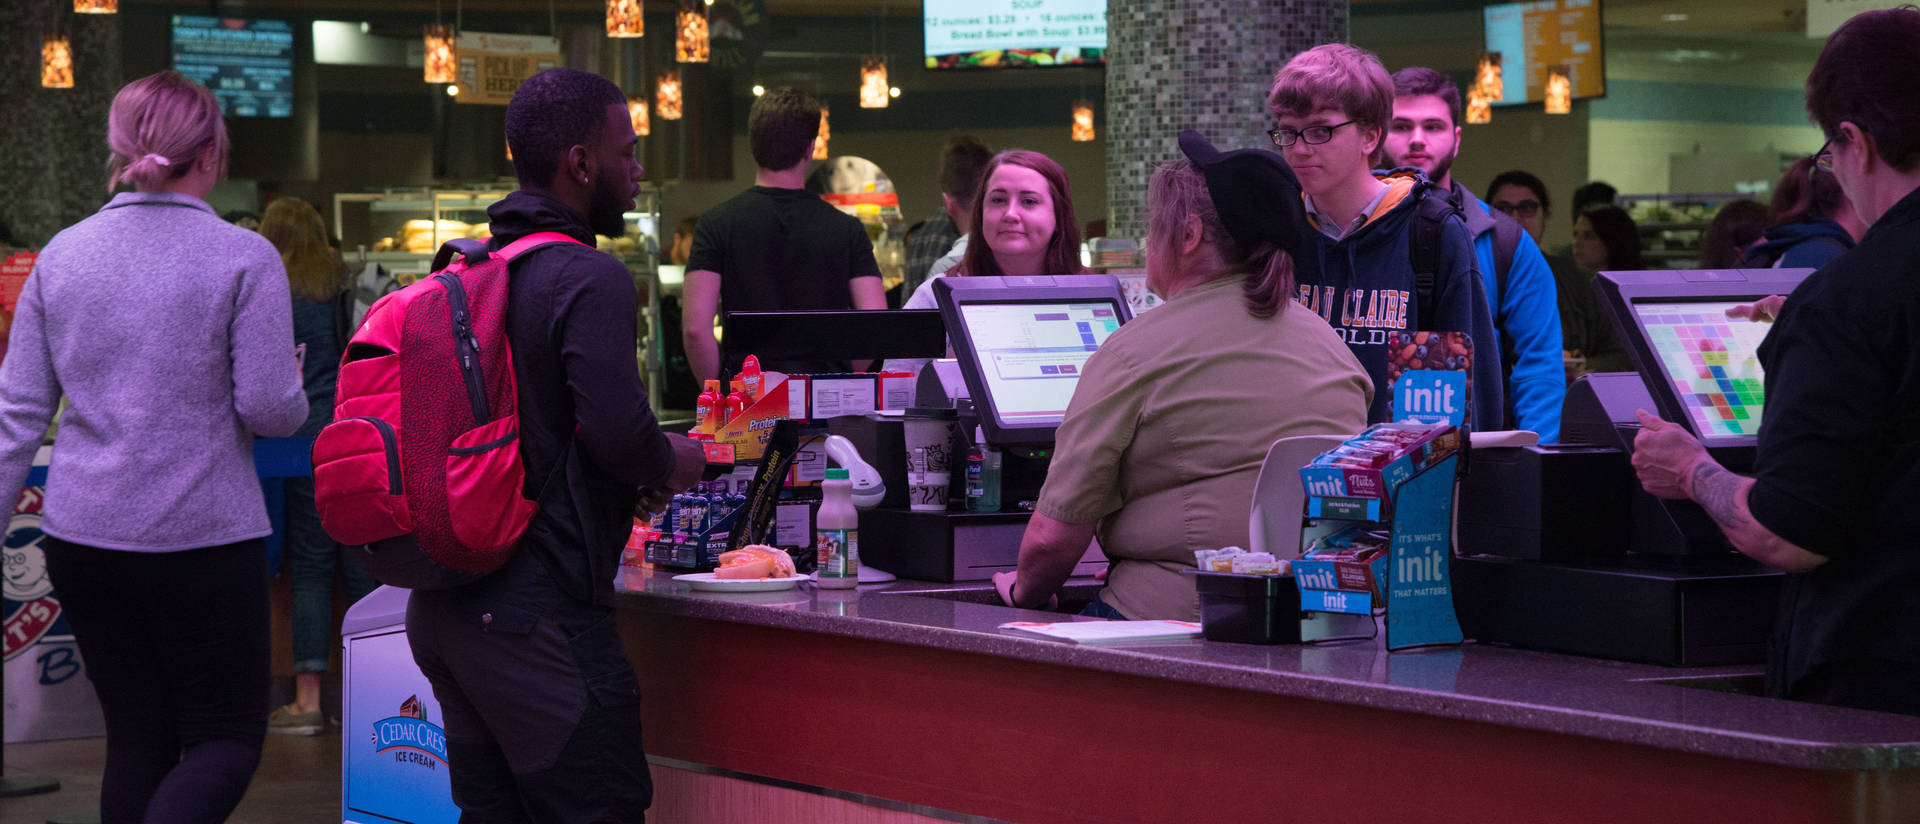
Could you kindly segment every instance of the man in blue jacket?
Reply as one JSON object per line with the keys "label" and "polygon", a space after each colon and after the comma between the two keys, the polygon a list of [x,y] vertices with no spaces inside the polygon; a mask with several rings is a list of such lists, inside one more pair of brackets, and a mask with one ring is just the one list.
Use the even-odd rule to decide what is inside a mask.
{"label": "man in blue jacket", "polygon": [[1482,283],[1475,273],[1473,242],[1459,216],[1448,214],[1438,222],[1425,278],[1415,272],[1416,221],[1430,219],[1420,204],[1424,198],[1445,196],[1416,170],[1379,178],[1371,171],[1393,113],[1393,86],[1388,73],[1372,53],[1346,44],[1326,44],[1298,54],[1277,72],[1266,105],[1280,127],[1269,134],[1301,182],[1308,217],[1317,231],[1294,255],[1300,301],[1329,322],[1368,371],[1377,387],[1368,420],[1382,422],[1392,416],[1392,387],[1387,377],[1391,341],[1401,332],[1465,332],[1475,342],[1470,379],[1471,424],[1482,431],[1504,427],[1500,353]]}
{"label": "man in blue jacket", "polygon": [[1459,150],[1461,104],[1458,88],[1449,77],[1426,67],[1409,67],[1392,74],[1395,92],[1394,115],[1384,143],[1390,166],[1420,168],[1440,190],[1451,190],[1460,198],[1498,336],[1488,348],[1501,353],[1505,367],[1506,427],[1536,431],[1542,442],[1557,442],[1566,385],[1556,283],[1552,271],[1533,239],[1513,218],[1494,212],[1466,187],[1451,180],[1451,166]]}

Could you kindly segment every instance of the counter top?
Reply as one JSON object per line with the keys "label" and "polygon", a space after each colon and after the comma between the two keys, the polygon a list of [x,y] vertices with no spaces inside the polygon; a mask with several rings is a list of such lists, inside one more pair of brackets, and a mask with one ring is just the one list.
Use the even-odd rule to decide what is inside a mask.
{"label": "counter top", "polygon": [[[900,581],[845,590],[820,590],[806,584],[787,591],[743,594],[696,592],[664,572],[624,567],[616,584],[620,608],[871,640],[1548,732],[1806,769],[1857,770],[1920,769],[1920,718],[1822,706],[1720,691],[1753,684],[1759,671],[1752,667],[1676,669],[1474,644],[1387,653],[1379,640],[1264,646],[1203,641],[1118,645],[1076,645],[999,631],[998,624],[1016,620],[1067,620],[1070,616],[1001,606],[989,585]],[[1095,584],[1080,580],[1069,589],[1089,594]]]}

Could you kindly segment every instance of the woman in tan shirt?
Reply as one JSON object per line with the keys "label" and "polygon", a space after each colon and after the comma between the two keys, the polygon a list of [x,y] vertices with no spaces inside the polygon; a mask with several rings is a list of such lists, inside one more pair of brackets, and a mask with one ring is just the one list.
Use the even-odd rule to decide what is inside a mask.
{"label": "woman in tan shirt", "polygon": [[1105,588],[1085,614],[1133,619],[1196,619],[1195,584],[1179,570],[1193,566],[1193,550],[1248,544],[1252,489],[1266,452],[1277,438],[1300,435],[1352,435],[1365,427],[1373,382],[1338,335],[1316,314],[1289,307],[1294,286],[1291,250],[1305,231],[1298,182],[1275,154],[1257,149],[1221,154],[1191,131],[1180,140],[1189,158],[1158,168],[1149,182],[1148,281],[1166,304],[1118,329],[1088,361],[1058,433],[1055,457],[1019,553],[1018,571],[995,576],[1003,598],[1014,605],[1038,606],[1053,596],[1095,536],[1113,563]]}

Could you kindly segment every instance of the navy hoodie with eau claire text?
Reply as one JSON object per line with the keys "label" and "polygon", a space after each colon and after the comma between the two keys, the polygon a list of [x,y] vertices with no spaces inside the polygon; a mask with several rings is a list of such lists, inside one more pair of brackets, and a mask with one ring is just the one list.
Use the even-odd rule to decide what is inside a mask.
{"label": "navy hoodie with eau claire text", "polygon": [[1500,429],[1504,409],[1501,362],[1485,291],[1476,269],[1473,239],[1459,217],[1451,217],[1442,228],[1433,292],[1435,306],[1420,306],[1411,255],[1413,221],[1419,197],[1430,188],[1423,175],[1401,172],[1383,178],[1389,188],[1363,225],[1337,241],[1315,230],[1306,253],[1316,257],[1298,268],[1298,300],[1326,320],[1347,343],[1376,384],[1369,422],[1382,422],[1392,418],[1392,387],[1388,380],[1389,342],[1399,332],[1465,332],[1474,344],[1470,381],[1470,423],[1478,430]]}

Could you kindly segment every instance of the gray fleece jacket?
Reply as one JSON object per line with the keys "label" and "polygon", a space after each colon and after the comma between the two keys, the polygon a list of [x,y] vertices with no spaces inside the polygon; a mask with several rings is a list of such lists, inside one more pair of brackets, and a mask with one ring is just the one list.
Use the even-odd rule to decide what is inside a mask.
{"label": "gray fleece jacket", "polygon": [[0,490],[19,490],[62,396],[69,398],[52,456],[41,528],[49,535],[75,543],[120,550],[163,552],[226,544],[268,535],[270,526],[252,459],[252,438],[290,436],[306,418],[308,408],[294,354],[289,286],[279,255],[259,234],[226,224],[199,198],[165,193],[120,193],[94,215],[59,233],[41,253],[24,287],[0,372]]}

